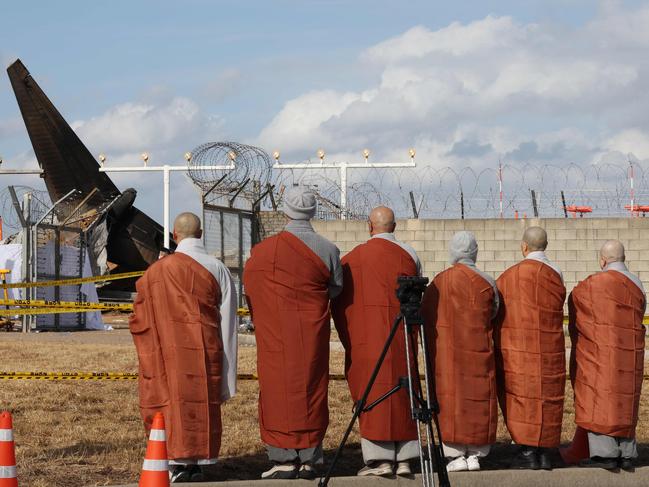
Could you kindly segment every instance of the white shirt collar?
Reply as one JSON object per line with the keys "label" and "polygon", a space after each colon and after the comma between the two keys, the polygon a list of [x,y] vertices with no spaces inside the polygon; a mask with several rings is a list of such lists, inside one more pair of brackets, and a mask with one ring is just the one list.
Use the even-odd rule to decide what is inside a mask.
{"label": "white shirt collar", "polygon": [[198,238],[184,238],[179,242],[177,246],[176,251],[180,252],[195,251],[201,252],[205,252],[205,249],[202,240]]}
{"label": "white shirt collar", "polygon": [[548,260],[546,255],[544,251],[532,251],[528,253],[528,255],[524,258],[529,259],[531,259],[547,261]]}
{"label": "white shirt collar", "polygon": [[628,268],[624,262],[618,262],[611,262],[606,265],[603,269],[603,271],[607,271],[612,270],[623,272],[628,272]]}
{"label": "white shirt collar", "polygon": [[381,238],[393,241],[396,241],[396,238],[393,233],[383,232],[385,233],[374,234],[376,235],[371,236],[371,238]]}

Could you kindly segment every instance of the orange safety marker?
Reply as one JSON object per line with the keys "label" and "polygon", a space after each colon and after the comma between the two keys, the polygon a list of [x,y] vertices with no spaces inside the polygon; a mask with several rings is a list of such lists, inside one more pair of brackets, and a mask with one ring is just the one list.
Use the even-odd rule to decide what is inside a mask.
{"label": "orange safety marker", "polygon": [[166,437],[163,413],[158,412],[154,416],[146,451],[141,475],[139,483],[139,487],[170,487],[168,461],[166,445]]}
{"label": "orange safety marker", "polygon": [[18,487],[15,453],[15,448],[13,436],[12,419],[10,412],[5,411],[0,414],[0,487]]}
{"label": "orange safety marker", "polygon": [[581,460],[589,458],[590,454],[587,434],[586,430],[578,426],[577,427],[572,442],[568,446],[559,449],[560,454],[564,462],[571,465],[579,463]]}

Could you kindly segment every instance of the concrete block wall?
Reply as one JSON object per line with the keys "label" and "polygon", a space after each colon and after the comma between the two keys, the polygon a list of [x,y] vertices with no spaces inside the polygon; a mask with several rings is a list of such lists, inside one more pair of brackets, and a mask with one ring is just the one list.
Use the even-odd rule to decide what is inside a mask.
{"label": "concrete block wall", "polygon": [[272,236],[282,231],[287,222],[287,218],[282,211],[262,211],[258,213],[259,221],[259,232],[261,240]]}
{"label": "concrete block wall", "polygon": [[[547,256],[559,265],[562,270],[568,292],[581,280],[598,270],[598,250],[607,239],[619,239],[625,246],[628,266],[631,271],[639,275],[645,286],[649,291],[649,218],[559,218],[553,219],[478,219],[456,220],[411,219],[398,221],[396,235],[398,239],[408,242],[415,248],[422,262],[425,275],[430,278],[448,266],[448,242],[454,233],[460,230],[469,230],[475,234],[479,245],[478,266],[496,278],[506,269],[521,259],[520,240],[525,227],[538,225],[546,229],[549,241]],[[366,221],[348,220],[319,221],[313,220],[314,226],[319,233],[336,243],[344,254],[369,238]]]}

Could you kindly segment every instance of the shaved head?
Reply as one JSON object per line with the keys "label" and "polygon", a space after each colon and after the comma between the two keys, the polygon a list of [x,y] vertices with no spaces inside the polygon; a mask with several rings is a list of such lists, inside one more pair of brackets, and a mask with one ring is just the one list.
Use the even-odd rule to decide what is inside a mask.
{"label": "shaved head", "polygon": [[179,214],[174,221],[174,227],[173,229],[174,239],[177,243],[184,238],[199,238],[202,236],[201,223],[198,216],[190,212],[184,212]]}
{"label": "shaved head", "polygon": [[605,261],[606,264],[614,262],[625,262],[625,250],[623,245],[620,241],[616,240],[607,240],[602,246],[600,250],[600,258]]}
{"label": "shaved head", "polygon": [[546,231],[542,228],[537,226],[533,226],[526,229],[521,240],[526,243],[530,252],[535,251],[544,251],[548,244]]}
{"label": "shaved head", "polygon": [[393,233],[396,226],[394,212],[390,208],[383,206],[379,206],[372,210],[369,217],[369,224],[370,234],[374,235],[382,233]]}

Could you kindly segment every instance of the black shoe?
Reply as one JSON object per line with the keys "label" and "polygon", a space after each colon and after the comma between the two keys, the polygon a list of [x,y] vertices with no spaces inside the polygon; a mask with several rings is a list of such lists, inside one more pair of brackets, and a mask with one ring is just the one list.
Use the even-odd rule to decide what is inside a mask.
{"label": "black shoe", "polygon": [[619,467],[623,470],[631,472],[635,471],[635,468],[634,463],[632,458],[625,458],[623,457],[619,459]]}
{"label": "black shoe", "polygon": [[201,469],[198,465],[179,465],[175,466],[172,466],[170,477],[170,483],[193,482],[201,482],[205,480],[204,474]]}
{"label": "black shoe", "polygon": [[191,466],[185,465],[174,465],[170,471],[170,483],[191,482],[192,473],[190,469]]}
{"label": "black shoe", "polygon": [[205,480],[205,476],[200,466],[196,465],[192,465],[190,468],[191,476],[190,481],[193,482],[204,482]]}
{"label": "black shoe", "polygon": [[550,458],[549,449],[545,448],[538,448],[538,455],[539,465],[540,469],[547,470],[552,470],[552,463]]}
{"label": "black shoe", "polygon": [[268,470],[262,473],[261,478],[264,479],[298,479],[298,466],[291,462],[289,463],[276,463]]}
{"label": "black shoe", "polygon": [[579,462],[579,467],[586,468],[602,468],[608,470],[614,470],[618,468],[618,458],[610,458],[594,456],[590,458],[583,460]]}
{"label": "black shoe", "polygon": [[300,479],[313,480],[317,477],[317,473],[313,466],[309,463],[303,463],[300,467],[298,472],[298,476]]}
{"label": "black shoe", "polygon": [[523,447],[518,454],[511,462],[510,468],[515,469],[528,469],[537,470],[541,468],[539,460],[539,456],[536,448]]}

